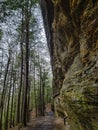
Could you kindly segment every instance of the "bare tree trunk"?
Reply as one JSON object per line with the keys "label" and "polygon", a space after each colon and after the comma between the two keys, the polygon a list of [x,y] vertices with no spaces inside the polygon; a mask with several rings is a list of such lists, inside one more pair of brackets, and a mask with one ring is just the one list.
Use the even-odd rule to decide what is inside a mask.
{"label": "bare tree trunk", "polygon": [[35,78],[35,56],[34,59],[34,92],[35,102],[35,106],[36,116],[37,118],[37,108],[36,95],[36,91]]}
{"label": "bare tree trunk", "polygon": [[0,130],[2,129],[2,122],[3,110],[5,97],[6,89],[6,83],[8,71],[9,70],[10,58],[11,58],[10,55],[9,55],[7,63],[7,67],[6,67],[4,79],[3,88],[1,99],[0,108]]}
{"label": "bare tree trunk", "polygon": [[3,65],[3,49],[2,51],[2,57],[1,55],[2,58],[1,63],[0,67],[1,65],[0,72],[0,78],[1,78]]}
{"label": "bare tree trunk", "polygon": [[23,122],[26,127],[27,122],[28,110],[28,105],[27,107],[28,103],[27,105],[28,97],[29,83],[29,0],[27,0],[26,3],[25,16],[25,21],[26,25],[25,23],[26,27],[26,58],[25,56],[26,60],[26,70],[25,83],[26,81],[25,86],[25,91],[24,104],[24,108],[23,121]]}
{"label": "bare tree trunk", "polygon": [[16,86],[14,86],[14,98],[13,105],[14,103],[13,108],[13,120],[12,118],[13,126],[17,125],[16,124],[16,105],[17,107],[16,100]]}
{"label": "bare tree trunk", "polygon": [[41,65],[40,67],[40,103],[39,101],[40,107],[40,115],[42,115],[42,79],[41,81],[42,74]]}
{"label": "bare tree trunk", "polygon": [[44,117],[45,113],[45,83],[46,77],[45,70],[44,68],[43,75],[41,76],[42,86],[42,95],[41,93],[42,97],[42,114]]}
{"label": "bare tree trunk", "polygon": [[21,51],[21,69],[20,76],[21,74],[20,79],[20,83],[18,95],[18,99],[17,110],[17,123],[21,122],[22,121],[21,118],[22,120],[21,113],[21,109],[20,109],[22,104],[21,101],[21,93],[22,87],[22,83],[23,75],[22,77],[23,73],[23,46],[22,48],[23,44],[23,36],[24,32],[23,29],[24,31],[23,26],[23,8],[22,11],[22,27],[21,34],[22,32],[21,37],[21,41],[20,45]]}
{"label": "bare tree trunk", "polygon": [[[8,122],[9,124],[8,120],[9,116],[9,111],[10,101],[10,97],[12,84],[12,76],[13,70],[13,66],[11,68],[10,81],[10,83],[8,95],[8,99],[7,110],[6,114],[5,127],[6,130],[8,129],[8,124],[9,126]],[[13,63],[11,64],[13,65]]]}
{"label": "bare tree trunk", "polygon": [[14,127],[13,120],[13,115],[12,115],[14,108],[13,109],[14,105],[13,102],[14,104],[14,97],[15,89],[14,84],[15,86],[15,82],[16,78],[15,80],[13,76],[13,82],[12,95],[11,106],[10,119],[10,129],[13,125]]}
{"label": "bare tree trunk", "polygon": [[45,80],[44,73],[45,75],[45,71],[44,69],[42,80],[42,115],[44,116],[45,105],[44,98],[45,93],[44,88],[45,90]]}

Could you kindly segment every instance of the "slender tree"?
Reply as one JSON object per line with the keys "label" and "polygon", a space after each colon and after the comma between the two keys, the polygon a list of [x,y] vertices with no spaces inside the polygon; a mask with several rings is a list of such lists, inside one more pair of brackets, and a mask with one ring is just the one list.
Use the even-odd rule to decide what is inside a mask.
{"label": "slender tree", "polygon": [[6,116],[5,120],[6,118],[5,123],[5,129],[7,130],[8,129],[9,121],[8,123],[9,117],[9,111],[10,107],[8,106],[10,106],[10,102],[11,92],[12,83],[12,79],[13,67],[13,62],[11,67],[10,74],[10,79],[9,83],[10,81],[9,85],[8,98],[7,109]]}
{"label": "slender tree", "polygon": [[21,109],[20,108],[22,104],[20,106],[21,100],[22,89],[23,83],[22,85],[23,80],[22,82],[23,78],[23,43],[24,39],[23,41],[24,31],[24,27],[23,14],[23,6],[22,8],[22,17],[21,30],[21,38],[20,47],[21,53],[20,51],[21,55],[21,65],[20,78],[20,83],[19,87],[18,98],[17,111],[17,123],[21,122],[22,120],[21,113]]}
{"label": "slender tree", "polygon": [[11,58],[11,55],[9,51],[9,54],[7,64],[6,66],[4,79],[3,86],[2,94],[1,98],[0,109],[0,129],[2,129],[2,120],[3,114],[4,104],[6,91],[6,84],[8,72]]}
{"label": "slender tree", "polygon": [[26,33],[26,40],[25,38],[26,47],[25,45],[26,49],[25,47],[26,53],[25,59],[26,57],[25,62],[26,60],[26,67],[25,71],[26,69],[25,82],[26,80],[24,94],[25,94],[24,101],[24,107],[23,122],[26,127],[27,122],[27,118],[28,114],[27,116],[28,110],[27,102],[28,100],[28,95],[29,81],[29,26],[30,16],[29,12],[30,14],[29,6],[29,2],[31,1],[27,0],[26,0],[25,13],[25,19]]}

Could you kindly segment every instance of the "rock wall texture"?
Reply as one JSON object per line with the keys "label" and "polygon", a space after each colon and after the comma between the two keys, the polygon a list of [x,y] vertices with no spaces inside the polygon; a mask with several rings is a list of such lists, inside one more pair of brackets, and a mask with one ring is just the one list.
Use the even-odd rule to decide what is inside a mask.
{"label": "rock wall texture", "polygon": [[70,129],[73,130],[98,130],[98,1],[96,0],[45,0],[41,0],[41,5],[44,22],[46,33],[49,49],[50,51],[51,61],[53,72],[53,81],[54,95],[55,101],[56,111],[58,115],[64,117],[67,113],[68,117],[68,121],[70,125]]}

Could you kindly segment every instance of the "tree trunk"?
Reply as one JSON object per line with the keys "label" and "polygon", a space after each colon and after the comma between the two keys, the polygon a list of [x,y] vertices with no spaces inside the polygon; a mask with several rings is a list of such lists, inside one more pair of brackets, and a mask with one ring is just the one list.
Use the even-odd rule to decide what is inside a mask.
{"label": "tree trunk", "polygon": [[44,116],[45,107],[45,103],[44,99],[45,91],[44,92],[45,86],[45,79],[44,75],[45,73],[45,69],[43,74],[42,81],[42,115]]}
{"label": "tree trunk", "polygon": [[[36,116],[37,118],[37,108],[36,95],[36,91],[35,78],[35,63],[34,64],[34,93],[35,105]],[[35,62],[35,58],[34,57],[34,62]]]}
{"label": "tree trunk", "polygon": [[27,116],[28,110],[27,102],[28,100],[28,96],[29,84],[28,80],[29,82],[28,78],[29,80],[29,7],[28,9],[29,5],[29,1],[27,0],[26,3],[25,16],[25,21],[26,25],[25,23],[26,27],[26,58],[25,56],[26,60],[26,73],[25,80],[26,84],[25,82],[26,87],[25,85],[25,91],[24,104],[24,108],[23,121],[23,122],[26,127],[27,122],[27,118],[28,114]]}
{"label": "tree trunk", "polygon": [[13,78],[13,82],[12,95],[11,106],[10,119],[10,129],[13,125],[14,127],[13,120],[13,114],[12,116],[13,111],[14,103],[13,105],[14,101],[14,97],[15,89],[14,84],[15,86],[15,80],[17,80]]}
{"label": "tree trunk", "polygon": [[[5,127],[6,130],[8,129],[8,128],[9,123],[8,125],[9,121],[8,123],[9,115],[9,111],[10,101],[10,97],[12,84],[12,75],[13,71],[13,67],[12,65],[10,78],[10,83],[8,95],[8,99],[7,110],[6,114]],[[12,64],[13,66],[13,63]]]}
{"label": "tree trunk", "polygon": [[21,75],[20,79],[20,83],[18,95],[18,99],[17,110],[17,123],[21,122],[22,120],[21,113],[21,109],[20,109],[22,104],[21,101],[21,94],[22,86],[23,72],[23,37],[24,31],[23,26],[24,28],[23,23],[23,8],[22,11],[22,23],[21,36],[21,41],[20,45],[21,51],[21,70],[20,75]]}
{"label": "tree trunk", "polygon": [[6,89],[6,83],[8,71],[10,62],[10,55],[9,55],[7,63],[7,67],[6,67],[4,79],[3,88],[1,99],[0,108],[0,130],[2,129],[2,122],[3,110],[5,97]]}

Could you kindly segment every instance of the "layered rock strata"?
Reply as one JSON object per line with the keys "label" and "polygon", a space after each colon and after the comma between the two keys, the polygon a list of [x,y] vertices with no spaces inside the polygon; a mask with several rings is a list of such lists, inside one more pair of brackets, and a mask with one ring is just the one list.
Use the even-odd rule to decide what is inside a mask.
{"label": "layered rock strata", "polygon": [[53,84],[55,103],[56,111],[58,115],[64,117],[67,113],[68,117],[68,121],[71,127],[69,128],[72,130],[98,130],[98,1],[96,0],[52,0],[54,1],[48,0],[41,0],[41,5],[44,22],[46,33],[49,48],[50,52],[52,66],[53,72]]}

